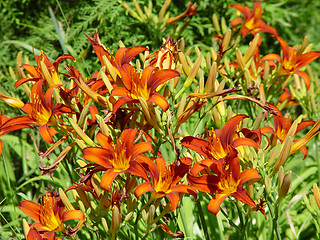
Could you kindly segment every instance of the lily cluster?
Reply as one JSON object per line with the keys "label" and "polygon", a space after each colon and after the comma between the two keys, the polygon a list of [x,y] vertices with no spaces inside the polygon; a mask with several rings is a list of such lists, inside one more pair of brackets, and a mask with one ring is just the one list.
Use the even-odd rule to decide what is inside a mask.
{"label": "lily cluster", "polygon": [[[182,205],[181,200],[185,194],[193,196],[192,200],[204,202],[209,213],[216,215],[221,211],[228,217],[226,198],[238,206],[239,214],[259,211],[266,217],[274,209],[265,208],[266,202],[276,205],[290,192],[291,172],[284,173],[284,167],[290,156],[301,150],[306,158],[308,153],[306,145],[320,130],[320,120],[303,120],[303,114],[295,119],[281,112],[301,105],[287,88],[292,76],[309,90],[312,86],[309,76],[300,69],[319,57],[320,52],[312,51],[304,43],[299,47],[289,47],[274,28],[263,22],[260,2],[256,2],[252,11],[248,8],[239,4],[229,5],[242,13],[243,17],[232,20],[230,29],[216,37],[218,49],[211,48],[206,56],[199,48],[195,47],[196,61],[191,60],[191,50],[185,51],[183,39],[178,41],[168,36],[159,49],[150,54],[148,47],[137,46],[128,48],[121,44],[114,56],[101,42],[97,31],[86,36],[101,64],[101,68],[87,77],[77,69],[74,56],[64,54],[52,63],[44,52],[35,57],[36,65],[21,64],[20,79],[15,83],[15,87],[23,86],[29,99],[27,103],[1,93],[0,99],[12,107],[19,108],[23,115],[11,118],[0,114],[0,136],[26,128],[37,129],[44,142],[41,146],[39,168],[43,174],[50,173],[52,178],[59,169],[58,164],[63,164],[77,173],[78,178],[70,177],[74,184],[67,189],[45,193],[40,203],[29,200],[21,201],[19,208],[36,223],[24,224],[26,239],[56,239],[67,236],[74,236],[83,226],[100,232],[101,236],[130,238],[131,234],[121,231],[121,226],[127,226],[136,237],[148,235],[160,228],[172,237],[183,237],[183,233],[171,226],[167,215],[176,213]],[[272,54],[261,57],[259,51],[262,39],[258,33],[271,33],[282,49],[282,55]],[[174,18],[166,18],[165,26],[196,14],[196,4],[190,4],[185,13]],[[238,47],[240,39],[250,35],[255,35],[246,53],[242,54]],[[56,159],[46,167],[43,160],[58,152]],[[311,129],[299,139],[293,139],[305,128],[312,125]],[[77,220],[77,225],[73,228],[64,226],[68,220]],[[141,20],[145,20],[131,9],[130,14]],[[68,61],[63,70],[59,66],[62,60]],[[72,205],[67,195],[70,191],[74,199]],[[235,58],[231,61],[225,57],[227,52]],[[318,204],[318,187],[313,187]],[[271,183],[277,173],[278,185]],[[4,144],[1,140],[1,153]]]}

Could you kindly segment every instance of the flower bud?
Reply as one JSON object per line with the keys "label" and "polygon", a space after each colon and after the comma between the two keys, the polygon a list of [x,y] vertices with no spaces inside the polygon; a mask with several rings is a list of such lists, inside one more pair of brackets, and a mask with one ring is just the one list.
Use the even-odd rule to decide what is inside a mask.
{"label": "flower bud", "polygon": [[270,197],[271,191],[271,181],[269,177],[267,176],[265,176],[264,180],[265,188],[267,195],[269,195]]}
{"label": "flower bud", "polygon": [[313,191],[316,202],[317,205],[320,210],[320,193],[318,187],[316,183],[314,183],[313,186]]}
{"label": "flower bud", "polygon": [[287,172],[283,178],[283,180],[278,192],[278,198],[276,202],[279,203],[281,199],[285,197],[288,193],[291,185],[291,179],[292,181],[291,175],[291,171]]}
{"label": "flower bud", "polygon": [[26,219],[23,219],[23,228],[24,234],[27,240],[27,236],[30,230],[30,227]]}
{"label": "flower bud", "polygon": [[64,191],[60,188],[59,189],[59,195],[61,199],[67,210],[74,210],[74,208],[70,202]]}
{"label": "flower bud", "polygon": [[278,187],[280,187],[282,185],[284,176],[284,169],[282,165],[279,169],[278,174]]}
{"label": "flower bud", "polygon": [[153,205],[151,205],[149,209],[147,220],[147,224],[149,228],[153,223],[155,211],[155,206]]}
{"label": "flower bud", "polygon": [[109,228],[106,220],[103,216],[101,219],[101,221],[102,225],[105,231],[108,232],[109,230]]}
{"label": "flower bud", "polygon": [[306,206],[310,212],[313,212],[314,210],[310,204],[309,200],[305,194],[303,194],[303,200]]}
{"label": "flower bud", "polygon": [[111,231],[113,237],[112,238],[113,240],[115,235],[118,230],[121,220],[122,216],[121,215],[121,211],[119,206],[118,205],[114,205],[112,212],[112,219],[110,231]]}
{"label": "flower bud", "polygon": [[25,104],[20,100],[16,98],[8,96],[4,94],[0,93],[0,99],[6,103],[8,105],[15,108],[22,108]]}
{"label": "flower bud", "polygon": [[89,136],[85,134],[85,133],[79,126],[72,118],[69,118],[69,121],[76,133],[80,136],[82,140],[90,146],[95,146],[94,142],[93,142]]}

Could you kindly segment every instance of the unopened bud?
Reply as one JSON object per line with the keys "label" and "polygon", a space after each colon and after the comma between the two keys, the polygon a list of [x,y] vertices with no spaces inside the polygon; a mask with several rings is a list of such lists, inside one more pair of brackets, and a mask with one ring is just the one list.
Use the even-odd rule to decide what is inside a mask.
{"label": "unopened bud", "polygon": [[279,155],[279,157],[276,162],[274,166],[274,167],[273,171],[271,175],[272,175],[278,171],[280,167],[284,165],[290,153],[291,148],[293,141],[294,140],[290,137],[289,137],[283,142],[282,147],[282,149]]}
{"label": "unopened bud", "polygon": [[109,228],[106,220],[103,216],[101,219],[101,221],[102,225],[105,231],[108,232],[109,230]]}
{"label": "unopened bud", "polygon": [[316,202],[319,209],[320,209],[320,193],[318,187],[316,183],[314,183],[313,186],[313,191]]}
{"label": "unopened bud", "polygon": [[0,99],[6,103],[8,105],[15,108],[22,108],[25,104],[20,100],[16,98],[8,96],[4,94],[0,93]]}
{"label": "unopened bud", "polygon": [[59,195],[61,199],[67,210],[74,210],[74,208],[70,202],[64,191],[60,188],[59,189]]}
{"label": "unopened bud", "polygon": [[265,176],[264,180],[265,188],[267,195],[269,195],[270,197],[271,191],[271,181],[269,177],[267,176]]}
{"label": "unopened bud", "polygon": [[146,224],[148,217],[148,215],[147,213],[144,208],[141,213],[142,219]]}
{"label": "unopened bud", "polygon": [[284,176],[284,169],[282,165],[279,169],[278,174],[278,186],[280,187],[282,185]]}
{"label": "unopened bud", "polygon": [[121,217],[121,212],[119,206],[115,205],[114,206],[112,212],[112,219],[111,226],[110,230],[112,234],[112,236],[116,236],[115,235],[118,230],[121,220],[122,216]]}
{"label": "unopened bud", "polygon": [[147,221],[147,225],[149,226],[152,225],[154,218],[155,210],[155,206],[153,205],[151,205],[149,209]]}
{"label": "unopened bud", "polygon": [[222,51],[225,52],[228,48],[231,38],[231,32],[233,32],[229,29],[228,29],[223,39],[222,46]]}
{"label": "unopened bud", "polygon": [[313,212],[314,210],[310,204],[310,203],[306,195],[304,193],[303,195],[303,200],[306,206],[310,212]]}
{"label": "unopened bud", "polygon": [[241,52],[237,47],[236,52],[237,63],[239,64],[239,65],[242,71],[244,71],[245,67],[245,63]]}
{"label": "unopened bud", "polygon": [[220,34],[220,30],[221,31],[217,15],[215,14],[213,14],[212,19],[213,25],[216,30],[218,34]]}
{"label": "unopened bud", "polygon": [[94,142],[93,142],[89,136],[84,133],[84,132],[75,121],[71,118],[69,118],[69,121],[76,133],[80,136],[82,140],[90,146],[95,146]]}
{"label": "unopened bud", "polygon": [[27,240],[27,236],[30,230],[30,227],[26,219],[23,219],[23,228],[24,234]]}
{"label": "unopened bud", "polygon": [[291,171],[287,172],[283,178],[282,184],[279,189],[278,196],[279,194],[277,201],[278,202],[288,194],[291,184],[292,177],[291,176]]}

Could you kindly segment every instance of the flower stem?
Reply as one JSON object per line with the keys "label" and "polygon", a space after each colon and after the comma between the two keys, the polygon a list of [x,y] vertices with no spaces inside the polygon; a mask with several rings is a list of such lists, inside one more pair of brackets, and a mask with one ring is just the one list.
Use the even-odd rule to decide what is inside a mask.
{"label": "flower stem", "polygon": [[198,209],[201,225],[203,229],[205,237],[205,239],[210,239],[207,227],[204,216],[200,202],[201,201],[196,201],[196,205]]}

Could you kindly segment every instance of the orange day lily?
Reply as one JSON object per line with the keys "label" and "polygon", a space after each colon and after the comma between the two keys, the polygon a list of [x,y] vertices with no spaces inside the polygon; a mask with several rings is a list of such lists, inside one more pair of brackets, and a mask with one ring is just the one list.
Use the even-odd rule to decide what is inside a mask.
{"label": "orange day lily", "polygon": [[169,104],[165,98],[157,92],[157,87],[171,79],[175,77],[179,77],[180,75],[178,71],[169,69],[158,70],[152,66],[148,66],[140,73],[132,66],[128,64],[125,64],[119,68],[119,70],[124,87],[114,87],[111,93],[111,96],[121,96],[114,105],[113,113],[115,113],[122,105],[130,103],[139,103],[139,97],[145,100],[153,103],[161,107],[165,111],[169,108]]}
{"label": "orange day lily", "polygon": [[[271,144],[275,145],[275,142],[278,138],[282,144],[283,140],[284,141],[290,129],[292,124],[291,119],[284,116],[283,115],[277,107],[269,103],[269,106],[278,111],[277,114],[279,116],[273,115],[274,130],[273,135],[273,143]],[[300,131],[305,128],[315,123],[315,121],[311,120],[306,120],[308,121],[303,121],[297,125],[297,129],[294,135],[295,135]],[[303,146],[299,149],[303,152],[305,158],[307,155],[307,150],[305,146]],[[293,143],[297,141],[295,140],[294,139]]]}
{"label": "orange day lily", "polygon": [[53,63],[49,60],[47,56],[42,51],[39,56],[35,56],[35,57],[37,63],[37,67],[33,66],[29,64],[25,64],[21,65],[27,72],[31,77],[32,78],[22,78],[18,80],[15,84],[15,88],[16,88],[22,84],[29,81],[34,81],[45,80],[51,88],[54,84],[61,84],[61,81],[59,76],[58,67],[61,61],[66,59],[70,59],[74,61],[75,61],[75,59],[72,55],[66,54],[65,54],[61,56]]}
{"label": "orange day lily", "polygon": [[[20,202],[19,208],[27,215],[36,222],[31,225],[32,228],[36,229],[39,233],[43,233],[43,237],[51,239],[55,232],[61,232],[65,233],[70,236],[75,234],[75,232],[79,230],[85,220],[85,215],[81,211],[77,210],[68,210],[67,211],[60,198],[53,197],[52,193],[47,192],[43,197],[42,204],[28,200],[24,200]],[[66,230],[63,223],[69,220],[80,220],[75,228]]]}
{"label": "orange day lily", "polygon": [[279,36],[274,36],[279,42],[282,49],[282,57],[276,54],[269,54],[262,58],[262,61],[276,61],[280,63],[280,68],[278,72],[278,76],[288,76],[292,74],[296,74],[300,76],[304,81],[308,90],[310,87],[310,80],[308,75],[304,72],[299,70],[311,62],[317,59],[320,55],[320,51],[315,51],[304,53],[302,52],[303,48],[298,50],[296,47],[289,47],[287,43]]}
{"label": "orange day lily", "polygon": [[122,47],[116,52],[116,56],[114,58],[101,42],[97,30],[96,34],[91,33],[91,35],[90,36],[86,35],[88,40],[89,40],[92,45],[95,52],[100,61],[102,66],[106,66],[103,60],[103,56],[106,56],[107,58],[110,62],[115,68],[118,68],[127,63],[128,63],[136,56],[140,53],[141,53],[149,49],[145,48],[147,47],[137,46],[130,48]]}
{"label": "orange day lily", "polygon": [[54,88],[58,87],[60,85],[53,85],[47,90],[45,94],[43,94],[43,84],[45,80],[41,80],[36,82],[33,86],[31,91],[30,102],[27,103],[20,109],[29,115],[29,124],[34,124],[39,126],[39,132],[42,137],[47,143],[52,144],[55,142],[51,136],[57,132],[53,128],[49,129],[49,126],[56,125],[56,121],[54,116],[63,113],[74,113],[74,111],[68,107],[60,103],[53,106],[52,101],[52,96]]}
{"label": "orange day lily", "polygon": [[[22,129],[27,128],[31,128],[30,124],[29,126],[30,120],[28,116],[20,116],[12,118],[10,118],[2,114],[0,114],[0,137],[9,133],[13,131]],[[3,148],[3,142],[1,138],[0,140],[0,156],[1,156]]]}
{"label": "orange day lily", "polygon": [[171,203],[171,211],[174,211],[176,208],[180,199],[179,193],[188,193],[192,195],[196,198],[197,194],[196,190],[192,187],[188,185],[184,184],[177,184],[185,175],[188,171],[192,163],[192,158],[183,158],[178,161],[173,163],[167,167],[164,159],[160,157],[156,159],[156,164],[153,162],[148,165],[151,181],[145,182],[141,184],[136,188],[134,192],[136,197],[139,198],[143,194],[150,191],[152,192],[152,199],[160,198],[166,196],[168,197]]}
{"label": "orange day lily", "polygon": [[58,238],[53,235],[55,235],[54,232],[52,232],[44,234],[46,236],[41,236],[41,235],[33,226],[29,231],[26,236],[26,240],[61,240],[61,238]]}
{"label": "orange day lily", "polygon": [[255,3],[254,7],[252,11],[247,7],[240,4],[234,4],[227,6],[235,8],[243,14],[244,20],[241,18],[237,18],[232,20],[231,22],[231,26],[234,27],[234,26],[239,24],[243,24],[240,30],[241,35],[242,33],[242,39],[243,37],[244,39],[247,34],[251,34],[255,35],[260,32],[266,32],[270,33],[274,35],[278,35],[276,29],[266,24],[262,19],[262,10],[260,2],[255,2]]}
{"label": "orange day lily", "polygon": [[248,138],[241,138],[237,136],[236,132],[236,128],[239,123],[249,116],[243,115],[236,115],[227,121],[222,129],[217,129],[213,131],[208,131],[207,136],[209,140],[187,136],[181,140],[181,145],[186,147],[195,151],[205,158],[213,160],[221,160],[219,162],[223,164],[223,160],[223,159],[229,156],[232,157],[237,153],[236,148],[242,145],[252,146],[257,149],[259,148],[258,144],[254,141]]}
{"label": "orange day lily", "polygon": [[[256,208],[256,205],[247,192],[243,187],[244,183],[250,180],[254,182],[261,181],[257,169],[248,169],[244,171],[240,172],[240,166],[239,159],[236,157],[230,159],[229,163],[224,168],[221,172],[217,163],[207,159],[201,161],[194,165],[191,169],[187,176],[188,182],[194,187],[200,191],[210,193],[215,193],[214,197],[210,201],[208,205],[208,211],[216,215],[217,215],[220,210],[220,205],[229,195],[236,198],[244,203]],[[203,174],[199,177],[198,175],[201,171],[206,169],[210,169],[213,174]]]}
{"label": "orange day lily", "polygon": [[147,180],[148,178],[146,173],[144,169],[141,164],[150,162],[151,160],[147,157],[141,154],[145,152],[152,151],[152,147],[150,143],[146,142],[142,142],[135,144],[134,143],[137,134],[137,130],[133,129],[125,129],[115,143],[113,141],[110,136],[106,136],[106,135],[100,132],[97,134],[96,138],[98,142],[102,147],[88,147],[83,150],[83,158],[88,160],[97,164],[102,167],[97,167],[92,171],[106,171],[101,179],[100,186],[103,189],[108,190],[111,184],[116,177],[121,173],[127,172],[132,174],[143,178]]}

